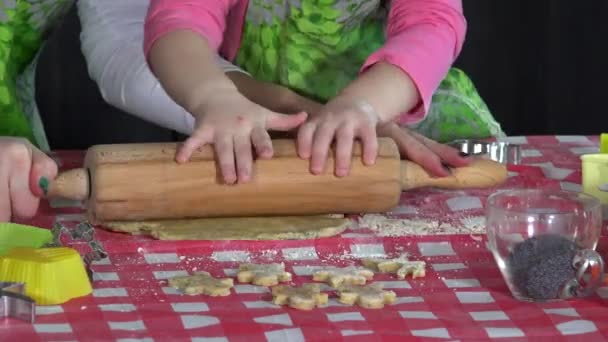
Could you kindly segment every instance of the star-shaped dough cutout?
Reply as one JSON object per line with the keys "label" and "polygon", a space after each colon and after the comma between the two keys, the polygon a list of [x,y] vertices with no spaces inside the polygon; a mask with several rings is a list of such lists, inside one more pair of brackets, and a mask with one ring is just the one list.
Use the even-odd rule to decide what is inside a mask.
{"label": "star-shaped dough cutout", "polygon": [[279,305],[287,305],[292,308],[300,310],[311,310],[316,307],[328,304],[328,294],[321,292],[319,284],[311,284],[304,284],[300,287],[296,287],[285,285],[279,285],[272,288],[273,303]]}
{"label": "star-shaped dough cutout", "polygon": [[192,275],[175,277],[168,279],[168,285],[187,295],[197,295],[202,294],[212,296],[226,296],[230,295],[230,290],[234,285],[233,279],[229,278],[216,279],[207,272],[197,272]]}
{"label": "star-shaped dough cutout", "polygon": [[410,274],[414,279],[426,276],[425,268],[426,264],[424,261],[411,261],[406,258],[408,257],[399,257],[401,258],[389,259],[366,258],[362,260],[363,266],[375,271],[386,273],[395,273],[399,279],[404,279]]}
{"label": "star-shaped dough cutout", "polygon": [[339,302],[349,305],[357,305],[364,308],[371,309],[379,309],[384,307],[385,305],[394,303],[396,299],[396,294],[392,291],[383,290],[382,284],[374,283],[376,284],[364,285],[347,285],[340,287],[337,291],[339,298]]}
{"label": "star-shaped dough cutout", "polygon": [[336,267],[329,267],[315,271],[313,274],[313,280],[324,282],[335,288],[344,285],[363,285],[369,280],[373,279],[374,272],[367,269],[353,266],[352,266],[342,268]]}
{"label": "star-shaped dough cutout", "polygon": [[285,267],[284,263],[276,264],[257,264],[247,263],[239,265],[239,271],[237,274],[238,281],[242,283],[249,283],[261,286],[272,286],[276,285],[280,282],[286,282],[291,281],[292,277],[291,273],[285,271]]}

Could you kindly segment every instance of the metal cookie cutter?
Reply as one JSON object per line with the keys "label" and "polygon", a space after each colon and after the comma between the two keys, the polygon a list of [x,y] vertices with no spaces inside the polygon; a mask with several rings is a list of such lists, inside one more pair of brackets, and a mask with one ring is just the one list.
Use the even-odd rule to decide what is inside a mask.
{"label": "metal cookie cutter", "polygon": [[101,260],[106,258],[107,254],[101,243],[95,239],[95,228],[87,221],[77,224],[72,230],[60,222],[56,222],[51,229],[53,236],[53,242],[47,245],[46,247],[68,247],[70,241],[64,242],[63,239],[66,235],[72,242],[85,242],[91,250],[83,256],[83,261],[85,265],[88,276],[92,281],[92,272],[91,268],[92,262]]}
{"label": "metal cookie cutter", "polygon": [[24,294],[25,292],[25,284],[13,282],[0,282],[0,317],[19,319],[30,323],[34,323],[36,314],[36,305],[34,300]]}
{"label": "metal cookie cutter", "polygon": [[516,165],[521,163],[521,150],[519,145],[513,144],[506,142],[487,142],[475,140],[469,140],[464,139],[453,141],[447,144],[455,148],[462,152],[474,156],[483,156],[500,163],[507,164],[514,164]]}

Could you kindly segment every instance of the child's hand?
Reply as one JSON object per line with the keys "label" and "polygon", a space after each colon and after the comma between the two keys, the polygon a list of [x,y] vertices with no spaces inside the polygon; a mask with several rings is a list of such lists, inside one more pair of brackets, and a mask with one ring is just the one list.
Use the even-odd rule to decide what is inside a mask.
{"label": "child's hand", "polygon": [[380,125],[377,130],[379,136],[392,138],[396,143],[399,149],[402,159],[408,159],[420,165],[431,174],[438,177],[442,177],[449,176],[449,172],[445,166],[460,167],[466,166],[470,163],[469,159],[460,154],[458,150],[452,147],[436,142],[406,128],[391,122],[386,124]]}
{"label": "child's hand", "polygon": [[39,201],[43,194],[40,184],[43,177],[47,180],[53,180],[57,174],[57,165],[52,159],[23,139],[10,137],[0,137],[0,222],[8,222],[15,217],[24,218],[30,218],[36,214],[39,205]]}
{"label": "child's hand", "polygon": [[196,119],[196,125],[194,131],[179,149],[176,158],[178,162],[186,162],[195,150],[207,144],[213,144],[224,180],[230,185],[236,182],[246,182],[250,180],[253,159],[252,152],[252,144],[258,157],[263,158],[270,158],[273,154],[273,149],[270,137],[267,130],[287,131],[296,128],[306,120],[308,114],[286,115],[270,111],[250,101],[235,90],[216,94],[208,99],[205,103],[193,113]]}
{"label": "child's hand", "polygon": [[311,159],[310,167],[313,174],[320,174],[324,169],[331,143],[335,139],[336,147],[335,173],[340,178],[349,174],[354,140],[358,138],[362,141],[363,155],[363,162],[367,165],[374,165],[378,151],[376,128],[380,118],[375,114],[374,110],[364,103],[358,104],[336,98],[323,107],[319,113],[301,127],[298,133],[298,153],[301,158]]}

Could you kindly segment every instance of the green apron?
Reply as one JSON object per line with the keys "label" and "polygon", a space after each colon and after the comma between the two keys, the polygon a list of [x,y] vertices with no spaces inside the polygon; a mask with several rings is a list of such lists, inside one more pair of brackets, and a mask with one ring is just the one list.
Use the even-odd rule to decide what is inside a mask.
{"label": "green apron", "polygon": [[74,0],[11,0],[9,1],[0,1],[0,136],[12,136],[26,138],[42,149],[48,149],[48,145],[42,124],[35,103],[34,78],[37,55],[45,35],[74,2]]}
{"label": "green apron", "polygon": [[[325,103],[356,78],[365,60],[385,43],[385,26],[388,10],[380,0],[250,0],[244,26],[241,45],[236,58],[236,64],[257,79],[283,85],[303,95]],[[467,138],[483,138],[504,135],[471,81],[462,70],[452,68],[434,94],[428,115],[423,121],[410,127],[428,137],[441,142]]]}

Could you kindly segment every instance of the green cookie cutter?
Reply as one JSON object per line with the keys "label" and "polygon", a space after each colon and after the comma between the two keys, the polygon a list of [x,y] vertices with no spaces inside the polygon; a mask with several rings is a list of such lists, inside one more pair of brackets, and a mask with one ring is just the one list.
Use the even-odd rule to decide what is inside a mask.
{"label": "green cookie cutter", "polygon": [[51,230],[26,225],[11,223],[0,223],[0,257],[5,254],[11,249],[17,247],[21,247],[40,248],[53,241],[53,235]]}

